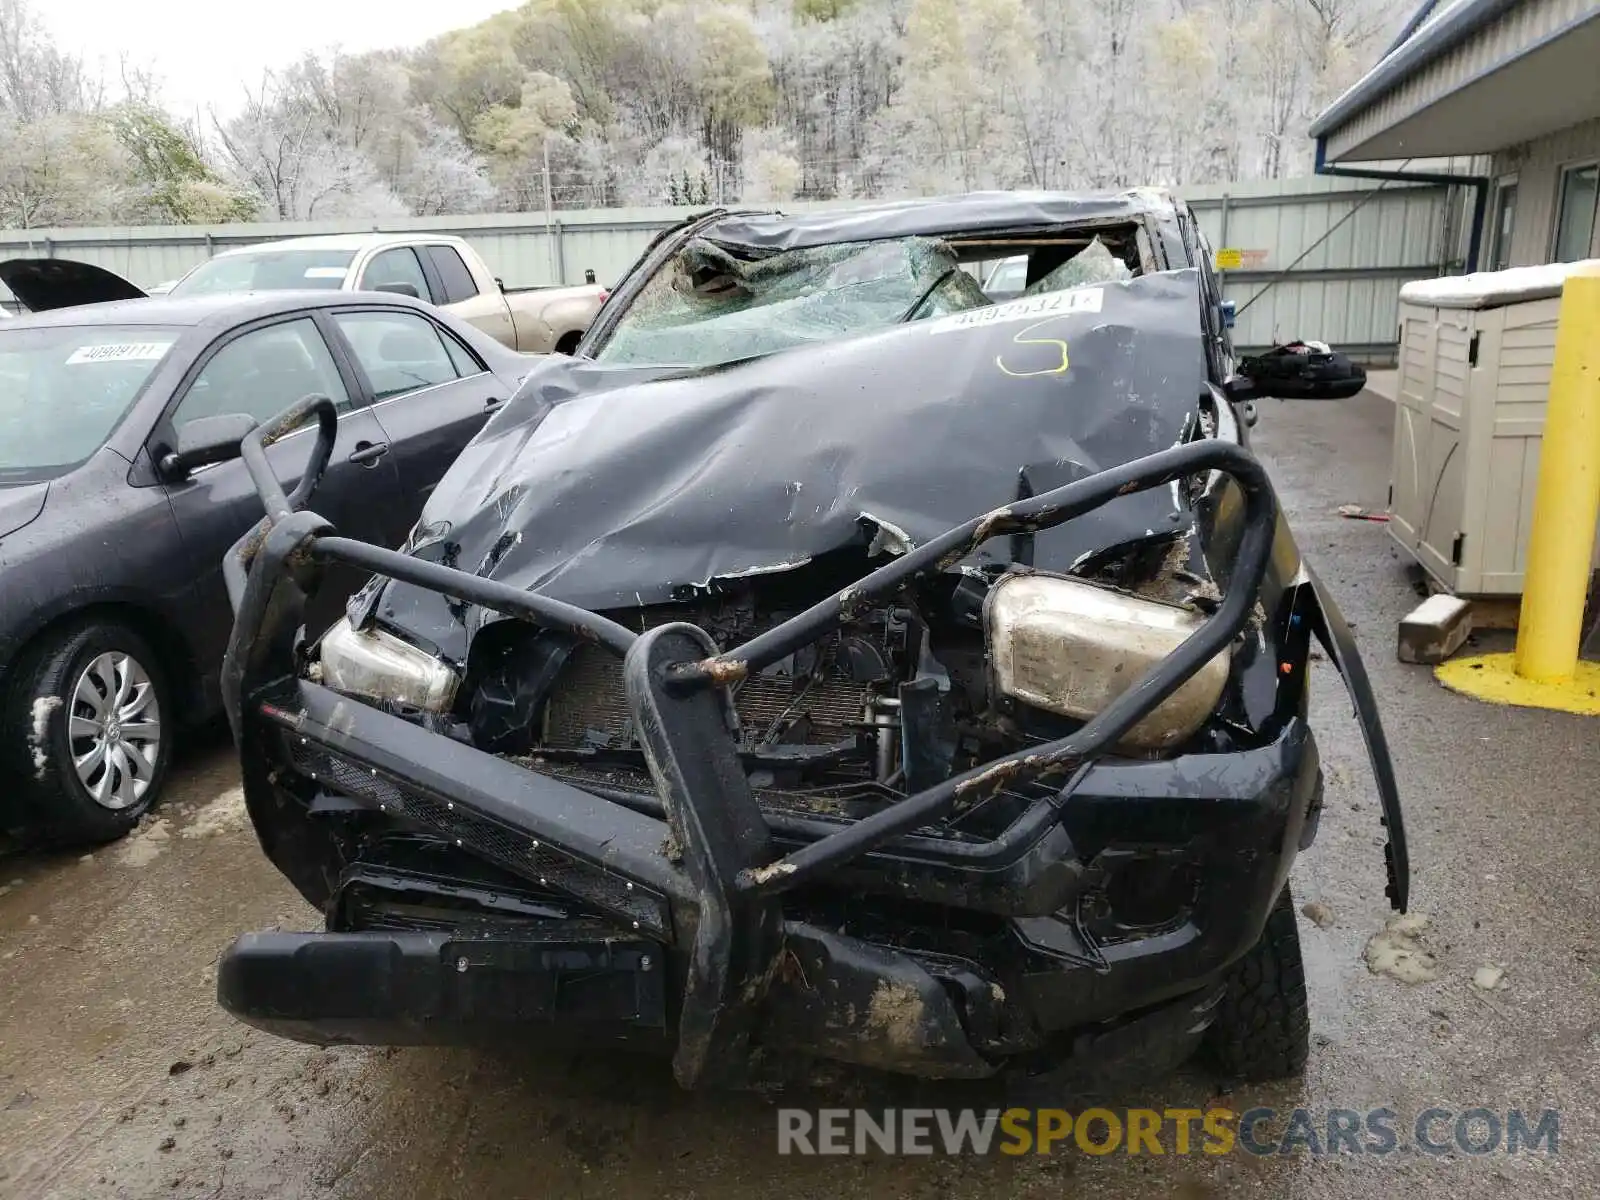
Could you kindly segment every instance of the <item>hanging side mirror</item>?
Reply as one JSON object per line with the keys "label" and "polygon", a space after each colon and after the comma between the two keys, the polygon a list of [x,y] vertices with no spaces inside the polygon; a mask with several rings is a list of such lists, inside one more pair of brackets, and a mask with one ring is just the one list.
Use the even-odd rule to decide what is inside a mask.
{"label": "hanging side mirror", "polygon": [[1367,380],[1365,369],[1322,343],[1296,342],[1276,347],[1267,353],[1242,359],[1236,376],[1223,386],[1230,398],[1240,403],[1265,398],[1329,400],[1351,398],[1365,389]]}

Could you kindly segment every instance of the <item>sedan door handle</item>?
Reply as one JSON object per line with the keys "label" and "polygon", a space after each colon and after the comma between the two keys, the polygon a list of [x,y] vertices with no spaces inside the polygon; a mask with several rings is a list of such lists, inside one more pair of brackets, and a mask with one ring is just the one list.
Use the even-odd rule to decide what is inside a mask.
{"label": "sedan door handle", "polygon": [[487,399],[484,405],[484,411],[487,413],[492,413],[497,411],[507,403],[506,399],[502,397],[492,397]]}
{"label": "sedan door handle", "polygon": [[355,450],[351,454],[347,460],[351,463],[370,467],[375,465],[382,457],[388,453],[390,448],[388,442],[374,443],[363,441],[357,443]]}

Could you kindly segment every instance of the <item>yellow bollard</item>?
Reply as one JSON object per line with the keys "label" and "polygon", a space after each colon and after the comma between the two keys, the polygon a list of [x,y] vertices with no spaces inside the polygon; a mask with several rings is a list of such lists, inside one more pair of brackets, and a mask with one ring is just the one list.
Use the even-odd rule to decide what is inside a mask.
{"label": "yellow bollard", "polygon": [[1565,281],[1547,408],[1516,652],[1449,660],[1435,669],[1438,680],[1454,691],[1495,703],[1600,716],[1600,664],[1579,661],[1583,616],[1600,505],[1600,263],[1575,270]]}
{"label": "yellow bollard", "polygon": [[1560,311],[1556,347],[1540,454],[1540,466],[1527,560],[1515,660],[1517,676],[1538,683],[1555,683],[1573,678],[1576,670],[1600,504],[1600,266],[1587,266],[1567,276]]}

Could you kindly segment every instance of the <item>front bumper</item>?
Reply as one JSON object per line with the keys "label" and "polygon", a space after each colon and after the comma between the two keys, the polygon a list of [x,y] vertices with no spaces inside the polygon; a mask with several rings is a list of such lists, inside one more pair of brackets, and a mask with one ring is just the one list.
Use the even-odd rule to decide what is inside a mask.
{"label": "front bumper", "polygon": [[[245,934],[223,956],[217,991],[222,1005],[246,1023],[298,1041],[397,1044],[571,1041],[671,1047],[695,977],[694,944],[707,910],[686,865],[668,860],[671,825],[657,815],[569,786],[300,680],[290,704],[267,700],[244,725],[246,796],[267,853],[329,917],[329,933]],[[1096,764],[1077,780],[1061,821],[975,866],[932,838],[909,836],[876,850],[838,886],[875,895],[886,908],[912,902],[957,904],[985,923],[977,935],[939,947],[913,944],[914,921],[863,920],[847,931],[824,927],[808,893],[785,897],[757,994],[749,996],[750,1050],[808,1054],[929,1077],[981,1077],[1018,1058],[1075,1056],[1087,1068],[1128,1046],[1123,1027],[1165,1009],[1203,1014],[1225,969],[1255,942],[1297,850],[1310,843],[1320,805],[1320,769],[1310,729],[1295,721],[1267,748],[1229,755],[1194,755],[1163,762]],[[350,929],[354,887],[365,879],[339,830],[377,818],[520,876],[532,892],[576,900],[603,925],[555,914],[491,929]],[[1177,917],[1144,937],[1108,938],[1093,931],[1092,910],[1124,879],[1152,870],[1185,871],[1197,886]],[[812,844],[793,830],[774,837],[775,851]],[[1183,1028],[1197,1033],[1209,1017],[1192,1015]]]}
{"label": "front bumper", "polygon": [[512,939],[420,931],[338,933],[249,933],[237,939],[219,964],[218,997],[224,1007],[253,1026],[287,1038],[321,1044],[504,1044],[506,1040],[529,1041],[542,1029],[565,1041],[577,1032],[587,1042],[662,1041],[666,1012],[660,951],[649,941],[527,935]]}
{"label": "front bumper", "polygon": [[[1189,444],[983,516],[906,554],[802,615],[724,654],[700,628],[672,624],[638,635],[593,614],[460,572],[341,539],[277,488],[258,446],[246,442],[246,455],[270,516],[225,564],[237,619],[224,670],[224,697],[241,751],[248,808],[267,855],[329,919],[330,933],[242,939],[225,955],[218,997],[243,1020],[303,1040],[461,1041],[562,1030],[569,1039],[590,1019],[596,1036],[662,1036],[685,1087],[744,1080],[759,1053],[833,1058],[925,1077],[983,1077],[1026,1058],[1103,1060],[1144,1039],[1129,1030],[1166,1028],[1176,1049],[1206,1026],[1222,972],[1255,942],[1318,807],[1320,775],[1308,727],[1290,715],[1271,744],[1246,752],[1127,764],[1104,757],[1119,738],[1244,629],[1254,610],[1276,530],[1276,505],[1259,465],[1236,445]],[[852,823],[772,818],[758,805],[734,749],[727,685],[812,641],[853,606],[957,561],[986,539],[1045,529],[1124,494],[1212,470],[1232,477],[1245,510],[1226,594],[1208,622],[1143,680],[1068,737],[998,759]],[[600,795],[514,765],[302,679],[301,613],[324,565],[337,560],[596,641],[622,658],[629,706],[652,775],[650,793]],[[350,930],[348,894],[372,844],[397,835],[487,865],[519,914],[474,928]],[[1030,807],[994,841],[960,840],[934,828],[953,810],[1019,783],[1037,789]],[[1159,916],[1131,926],[1118,911],[1150,884],[1166,887],[1170,902]],[[576,979],[593,980],[605,998],[580,1018],[566,1002]],[[482,965],[462,947],[480,938]]]}

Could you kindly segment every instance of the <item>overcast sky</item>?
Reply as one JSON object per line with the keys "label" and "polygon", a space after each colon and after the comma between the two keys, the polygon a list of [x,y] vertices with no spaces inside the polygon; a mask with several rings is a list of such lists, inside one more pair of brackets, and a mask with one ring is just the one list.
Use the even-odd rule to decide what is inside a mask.
{"label": "overcast sky", "polygon": [[161,78],[164,104],[183,117],[214,107],[225,113],[237,109],[243,84],[258,85],[264,68],[284,66],[308,51],[337,45],[350,52],[418,44],[433,36],[519,5],[515,0],[267,0],[242,5],[214,0],[43,0],[33,6],[61,48],[102,64],[108,80],[115,81],[121,55],[148,66]]}

